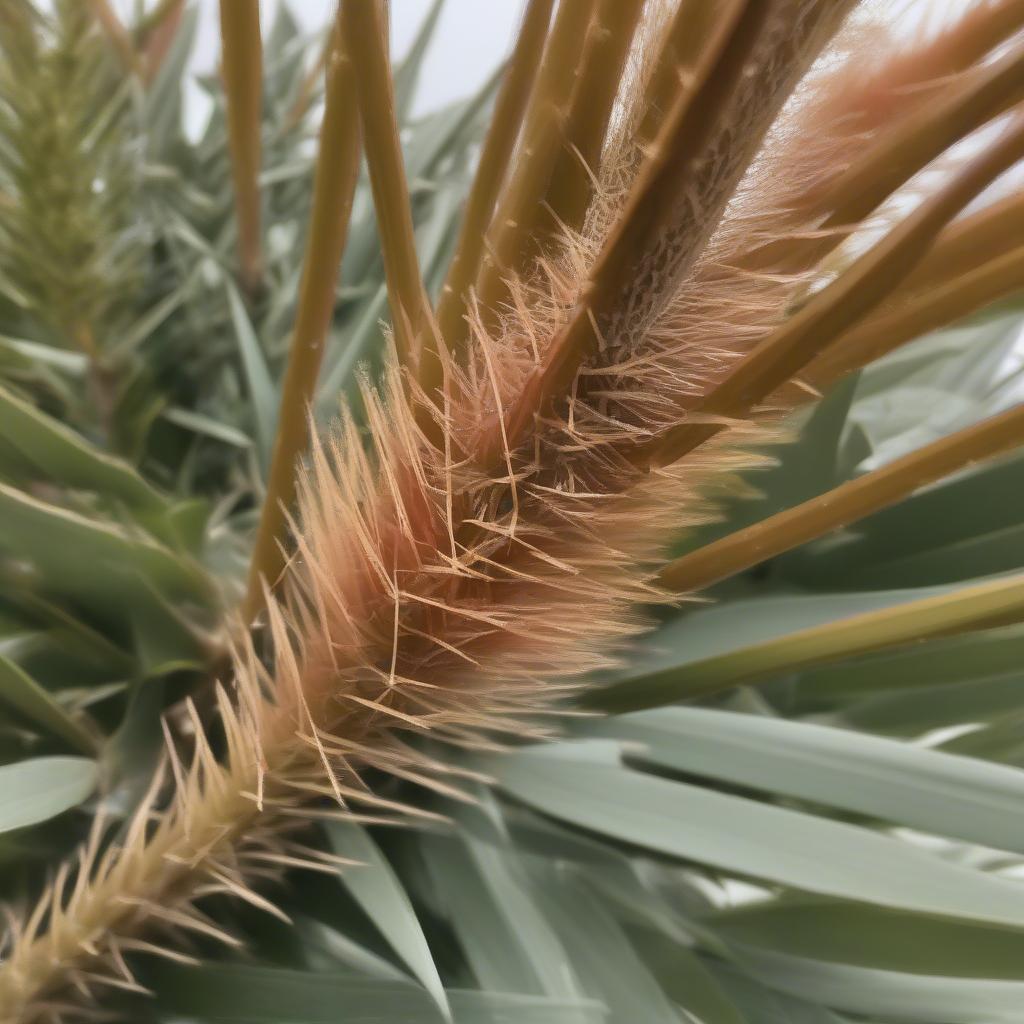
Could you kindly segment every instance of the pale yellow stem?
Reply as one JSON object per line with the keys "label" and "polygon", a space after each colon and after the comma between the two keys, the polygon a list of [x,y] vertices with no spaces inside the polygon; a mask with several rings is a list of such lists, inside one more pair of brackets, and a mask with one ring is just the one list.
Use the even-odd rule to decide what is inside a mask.
{"label": "pale yellow stem", "polygon": [[523,253],[528,251],[533,227],[542,212],[542,204],[565,139],[566,123],[596,0],[576,0],[560,4],[526,114],[514,169],[491,221],[485,241],[486,253],[475,285],[482,313],[487,323],[495,323],[501,302],[508,296],[507,278],[523,268]]}
{"label": "pale yellow stem", "polygon": [[769,243],[754,251],[744,262],[747,266],[799,270],[814,266],[845,239],[851,226],[855,226],[888,199],[894,192],[951,146],[1011,108],[1024,97],[1024,46],[1019,46],[996,61],[973,72],[966,81],[954,83],[933,98],[898,121],[895,126],[884,132],[848,169],[806,197],[807,216],[823,218],[815,237],[803,242],[790,239]]}
{"label": "pale yellow stem", "polygon": [[718,32],[703,58],[695,87],[682,93],[656,147],[646,158],[627,205],[593,269],[569,324],[553,342],[544,366],[526,384],[503,429],[490,431],[491,444],[478,456],[484,465],[498,464],[506,438],[512,448],[522,439],[537,410],[569,386],[580,364],[597,348],[597,329],[603,329],[613,315],[620,320],[632,313],[631,308],[624,311],[623,292],[629,288],[649,286],[638,281],[636,272],[658,247],[665,232],[665,212],[674,208],[700,170],[698,155],[711,136],[764,26],[764,9],[743,0],[735,0],[718,24]]}
{"label": "pale yellow stem", "polygon": [[261,232],[261,199],[259,181],[261,162],[262,98],[262,51],[258,0],[220,0],[220,14],[222,49],[222,72],[226,98],[229,144],[231,154],[238,236],[239,275],[243,288],[251,296],[257,293],[262,285],[263,267]]}
{"label": "pale yellow stem", "polygon": [[531,87],[534,82],[549,24],[554,0],[529,0],[515,47],[500,89],[467,202],[456,248],[441,294],[437,310],[438,328],[441,338],[458,358],[464,351],[468,334],[464,321],[467,293],[480,271],[486,232],[518,136]]}
{"label": "pale yellow stem", "polygon": [[954,591],[848,617],[758,644],[639,678],[627,679],[600,690],[591,690],[584,694],[581,702],[588,708],[616,714],[722,692],[735,686],[879,651],[1019,622],[1024,618],[1024,576],[1019,575],[962,587]]}
{"label": "pale yellow stem", "polygon": [[819,390],[828,388],[846,374],[869,364],[908,342],[963,318],[1003,298],[1024,290],[1024,245],[950,280],[937,283],[934,287],[914,294],[909,300],[885,309],[849,330],[833,345],[812,361],[801,376]]}
{"label": "pale yellow stem", "polygon": [[689,87],[707,47],[713,44],[722,15],[720,0],[680,0],[671,21],[665,31],[661,47],[644,91],[638,130],[638,142],[644,147],[654,143],[681,90]]}
{"label": "pale yellow stem", "polygon": [[[594,182],[599,171],[601,154],[626,62],[644,5],[643,0],[599,0],[590,31],[592,38],[586,45],[584,65],[574,92],[563,148],[553,172],[546,200],[552,214],[550,234],[558,235],[564,226],[576,231],[581,227],[594,192]],[[533,244],[534,251],[543,251],[546,237],[542,234]]]}
{"label": "pale yellow stem", "polygon": [[352,63],[340,32],[333,33],[334,45],[327,69],[324,113],[313,185],[313,195],[296,318],[282,390],[280,410],[265,497],[252,556],[243,618],[249,622],[262,606],[264,581],[273,588],[284,568],[288,513],[295,500],[297,475],[309,442],[309,414],[335,302],[338,272],[346,239],[359,166],[359,114],[351,100],[355,86]]}
{"label": "pale yellow stem", "polygon": [[933,249],[907,278],[901,290],[909,292],[931,288],[942,282],[949,281],[954,282],[959,276],[976,270],[982,261],[990,261],[1018,247],[1024,235],[1024,194],[1016,193],[988,205],[975,213],[958,219],[943,232]]}
{"label": "pale yellow stem", "polygon": [[670,562],[658,576],[659,585],[685,594],[694,592],[865,517],[904,498],[920,488],[967,467],[1005,453],[1024,444],[1024,404],[948,436],[803,503],[729,535]]}
{"label": "pale yellow stem", "polygon": [[400,362],[419,375],[428,393],[440,384],[441,374],[430,328],[431,312],[419,269],[408,189],[397,124],[384,6],[380,0],[343,0],[340,19],[354,70],[359,110],[386,275],[396,345]]}

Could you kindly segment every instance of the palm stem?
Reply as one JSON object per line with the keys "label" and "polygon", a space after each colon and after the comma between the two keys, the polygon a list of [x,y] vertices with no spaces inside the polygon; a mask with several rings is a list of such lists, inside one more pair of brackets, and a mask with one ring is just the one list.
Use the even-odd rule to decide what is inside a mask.
{"label": "palm stem", "polygon": [[818,195],[811,195],[807,203],[825,217],[815,237],[801,244],[788,240],[768,244],[752,253],[747,263],[753,267],[778,267],[798,270],[814,265],[843,241],[850,226],[859,223],[913,176],[951,146],[1011,108],[1024,96],[1024,46],[1019,46],[994,63],[975,72],[966,82],[954,85],[899,122],[837,178],[825,185]]}
{"label": "palm stem", "polygon": [[638,130],[638,139],[642,146],[653,145],[679,94],[681,83],[691,84],[702,54],[712,42],[718,30],[721,13],[716,5],[705,0],[680,0],[666,33],[653,70],[646,84]]}
{"label": "palm stem", "polygon": [[943,232],[933,249],[904,282],[903,291],[910,292],[929,289],[943,282],[955,282],[957,277],[978,270],[980,253],[987,262],[1017,248],[1024,235],[1024,195],[1012,194],[989,204],[979,211],[958,219]]}
{"label": "palm stem", "polygon": [[1009,109],[1024,96],[1024,47],[1018,47],[991,65],[981,70],[976,77],[929,104],[873,147],[830,187],[822,204],[831,211],[826,225],[846,225],[857,222],[930,161],[971,132]]}
{"label": "palm stem", "polygon": [[920,488],[968,466],[1001,455],[1024,443],[1024,404],[941,439],[861,477],[674,560],[659,575],[659,584],[671,590],[686,593],[694,592],[858,520],[904,498]]}
{"label": "palm stem", "polygon": [[929,47],[925,55],[925,65],[920,70],[931,79],[939,79],[965,70],[981,61],[988,53],[1019,30],[1024,22],[1024,2],[1020,0],[993,0],[989,3],[976,5]]}
{"label": "palm stem", "polygon": [[1006,579],[997,579],[830,622],[722,655],[696,661],[687,665],[628,680],[586,693],[581,701],[586,707],[617,714],[718,693],[746,683],[885,650],[1015,623],[1024,619],[1024,576],[1018,574]]}
{"label": "palm stem", "polygon": [[283,384],[279,418],[263,507],[251,562],[244,617],[248,622],[263,604],[263,582],[274,585],[285,565],[284,549],[288,512],[295,500],[297,472],[309,442],[309,413],[334,307],[338,270],[346,241],[359,164],[359,131],[357,110],[350,100],[355,86],[352,66],[341,32],[337,30],[327,70],[324,112],[314,179],[312,204],[295,325]]}
{"label": "palm stem", "polygon": [[400,363],[418,373],[425,390],[432,391],[441,381],[440,365],[429,329],[431,314],[418,264],[410,203],[396,116],[384,7],[380,0],[345,0],[341,7],[341,21],[354,70],[360,116],[385,269],[395,340]]}
{"label": "palm stem", "polygon": [[[590,29],[592,39],[585,48],[585,60],[573,98],[563,149],[553,172],[547,200],[551,212],[552,230],[557,235],[564,226],[576,231],[581,227],[592,198],[602,150],[626,61],[643,8],[643,0],[599,0]],[[543,251],[544,244],[542,239],[533,242],[533,249]]]}
{"label": "palm stem", "polygon": [[262,87],[262,52],[258,0],[220,0],[220,16],[222,47],[222,69],[227,105],[227,116],[236,210],[240,280],[245,291],[251,296],[261,288],[263,272],[261,232],[261,200],[259,182],[261,161]]}
{"label": "palm stem", "polygon": [[507,296],[507,279],[522,268],[522,256],[540,213],[553,171],[563,147],[567,120],[596,0],[579,0],[574,3],[560,4],[526,113],[518,159],[491,221],[484,244],[486,251],[476,283],[482,314],[490,325],[496,322],[500,304]]}
{"label": "palm stem", "polygon": [[939,281],[934,287],[915,293],[906,301],[883,310],[846,332],[839,343],[831,346],[809,364],[804,377],[818,389],[828,388],[843,376],[880,358],[904,344],[965,317],[1005,297],[1020,291],[1024,280],[1024,246],[1018,248],[947,281]]}
{"label": "palm stem", "polygon": [[440,337],[457,357],[464,352],[468,335],[463,321],[466,311],[466,294],[480,271],[486,231],[516,142],[547,34],[554,0],[529,0],[517,41],[500,89],[466,204],[457,244],[439,300],[437,316]]}
{"label": "palm stem", "polygon": [[[638,263],[657,250],[666,232],[666,211],[673,210],[688,193],[701,165],[697,157],[709,139],[736,86],[764,26],[765,7],[737,0],[719,20],[715,37],[702,59],[697,87],[680,96],[663,133],[645,161],[629,201],[589,277],[569,323],[552,344],[544,365],[526,385],[503,430],[511,447],[519,441],[537,411],[568,387],[581,363],[598,348],[598,334],[615,315],[616,327],[632,315],[634,305],[650,306],[653,296],[624,296],[624,291],[637,282],[648,288],[647,275],[637,274]],[[491,447],[483,451],[481,461],[488,465],[499,460],[502,432],[495,430]],[[695,252],[703,238],[692,239]]]}

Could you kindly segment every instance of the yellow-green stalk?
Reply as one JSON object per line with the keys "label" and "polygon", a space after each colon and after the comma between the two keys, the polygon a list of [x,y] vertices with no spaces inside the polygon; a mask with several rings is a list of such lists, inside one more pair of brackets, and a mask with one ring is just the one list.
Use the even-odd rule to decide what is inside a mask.
{"label": "yellow-green stalk", "polygon": [[464,351],[469,332],[464,320],[467,307],[467,293],[477,278],[485,250],[485,236],[516,142],[524,110],[540,63],[554,0],[529,0],[515,46],[499,92],[465,208],[455,251],[438,301],[437,316],[439,336],[458,360]]}
{"label": "yellow-green stalk", "polygon": [[288,518],[294,504],[298,472],[309,443],[310,409],[334,307],[338,273],[347,235],[359,164],[359,135],[358,112],[352,100],[355,86],[353,68],[339,25],[335,32],[326,70],[325,104],[313,188],[313,198],[295,322],[282,389],[274,447],[267,482],[265,498],[253,548],[243,617],[248,623],[263,604],[264,583],[274,588],[285,565]]}
{"label": "yellow-green stalk", "polygon": [[683,423],[667,432],[649,456],[653,466],[668,466],[720,431],[729,419],[744,416],[789,381],[797,377],[819,352],[842,337],[843,332],[892,294],[917,261],[923,258],[945,225],[997,177],[1024,156],[1024,114],[1004,136],[986,150],[834,282],[770,335],[692,410],[695,422]]}
{"label": "yellow-green stalk", "polygon": [[441,375],[430,330],[431,312],[418,265],[409,195],[397,125],[385,10],[381,0],[345,1],[341,7],[341,25],[354,68],[357,97],[385,269],[394,336],[400,363],[420,375],[424,388],[431,392],[440,382]]}
{"label": "yellow-green stalk", "polygon": [[262,285],[263,265],[261,226],[261,196],[259,182],[262,147],[262,49],[258,0],[220,0],[220,16],[222,51],[222,72],[227,104],[227,115],[238,239],[239,280],[249,296],[256,295]]}
{"label": "yellow-green stalk", "polygon": [[691,664],[681,671],[669,671],[591,691],[584,698],[589,709],[619,714],[676,700],[700,698],[728,690],[739,684],[881,651],[1024,621],[1024,576],[1019,574],[962,587],[953,591],[855,615]]}
{"label": "yellow-green stalk", "polygon": [[662,587],[682,593],[695,592],[865,517],[896,502],[927,485],[964,468],[998,456],[1024,445],[1024,404],[952,434],[814,498],[704,546],[669,563],[659,572],[658,581]]}
{"label": "yellow-green stalk", "polygon": [[491,219],[484,245],[485,251],[475,285],[476,295],[484,315],[492,326],[497,321],[498,306],[507,296],[507,277],[523,269],[524,252],[530,249],[533,227],[542,216],[542,204],[565,140],[565,131],[596,0],[580,0],[574,3],[559,5],[525,114],[516,162]]}

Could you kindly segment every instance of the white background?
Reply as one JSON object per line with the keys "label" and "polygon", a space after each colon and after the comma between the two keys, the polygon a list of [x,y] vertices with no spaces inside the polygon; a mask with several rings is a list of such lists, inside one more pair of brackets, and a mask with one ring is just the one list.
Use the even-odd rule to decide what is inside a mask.
{"label": "white background", "polygon": [[[423,66],[414,113],[423,113],[470,93],[485,81],[509,49],[520,17],[523,0],[445,0],[432,45]],[[200,27],[192,64],[194,73],[205,73],[216,69],[219,47],[218,0],[198,0]],[[401,57],[431,6],[431,0],[391,0],[392,47],[396,59]],[[334,14],[336,0],[284,0],[302,27],[315,30],[327,24]],[[193,134],[200,129],[206,114],[206,99],[197,87],[189,86],[186,128]],[[262,31],[268,32],[280,0],[260,0]],[[131,11],[135,0],[117,0],[112,4],[124,17]]]}

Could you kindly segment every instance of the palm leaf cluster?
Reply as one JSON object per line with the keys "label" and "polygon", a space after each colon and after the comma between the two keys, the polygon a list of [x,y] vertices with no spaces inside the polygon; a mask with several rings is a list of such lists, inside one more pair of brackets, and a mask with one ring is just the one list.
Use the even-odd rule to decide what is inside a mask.
{"label": "palm leaf cluster", "polygon": [[336,25],[306,37],[284,4],[261,40],[256,3],[223,0],[223,74],[202,82],[213,108],[198,139],[182,130],[183,82],[198,16],[188,3],[163,0],[126,27],[104,3],[10,1],[0,15],[0,896],[11,910],[0,975],[0,1021],[397,1021],[750,1024],[1019,1021],[1024,1000],[1021,656],[1024,652],[1020,347],[1023,202],[1011,169],[1020,159],[1024,8],[1013,0],[974,3],[914,41],[896,42],[851,3],[529,0],[514,55],[477,94],[420,118],[411,114],[421,67],[444,4],[437,0],[405,60],[389,70],[382,3],[343,1]]}

